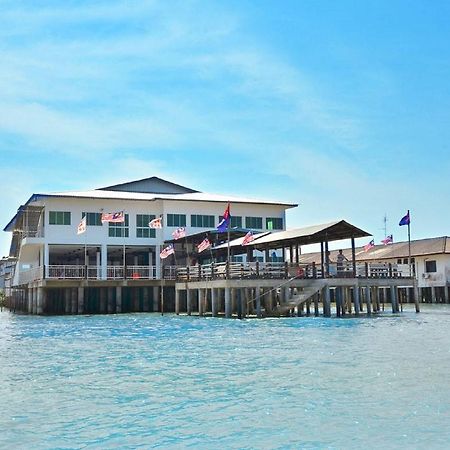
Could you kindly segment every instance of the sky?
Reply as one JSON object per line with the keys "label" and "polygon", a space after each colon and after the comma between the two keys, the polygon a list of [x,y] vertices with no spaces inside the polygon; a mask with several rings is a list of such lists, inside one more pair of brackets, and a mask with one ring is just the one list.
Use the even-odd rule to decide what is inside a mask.
{"label": "sky", "polygon": [[[32,193],[90,189],[155,176],[205,192],[251,197],[300,204],[287,212],[288,229],[344,219],[372,234],[377,244],[386,234],[394,234],[394,241],[407,240],[407,227],[397,226],[402,216],[411,209],[411,239],[449,235],[450,111],[450,1],[380,0],[257,0],[197,1],[111,0],[0,0],[0,188],[2,193],[0,219],[3,228]],[[0,256],[9,254],[10,232],[0,232]]]}

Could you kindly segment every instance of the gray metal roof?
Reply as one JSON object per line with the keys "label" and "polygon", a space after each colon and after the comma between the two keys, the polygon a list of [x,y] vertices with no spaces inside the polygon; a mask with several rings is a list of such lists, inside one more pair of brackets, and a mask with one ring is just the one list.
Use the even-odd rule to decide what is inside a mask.
{"label": "gray metal roof", "polygon": [[329,223],[317,225],[277,232],[273,232],[269,235],[263,237],[252,244],[258,248],[276,248],[287,247],[291,245],[307,245],[327,241],[329,242],[338,240],[371,236],[368,232],[362,230],[344,220],[340,220]]}

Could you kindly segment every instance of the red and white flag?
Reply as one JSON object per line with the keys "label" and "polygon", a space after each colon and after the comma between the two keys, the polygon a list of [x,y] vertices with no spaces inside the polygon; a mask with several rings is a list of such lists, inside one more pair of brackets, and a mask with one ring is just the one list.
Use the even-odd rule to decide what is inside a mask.
{"label": "red and white flag", "polygon": [[162,227],[162,217],[158,217],[160,218],[156,218],[150,221],[148,225],[150,228],[159,229],[163,228]]}
{"label": "red and white flag", "polygon": [[364,251],[367,252],[374,247],[375,247],[374,240],[371,240],[369,243],[364,246]]}
{"label": "red and white flag", "polygon": [[170,255],[175,253],[175,252],[174,248],[172,244],[170,244],[160,252],[160,258],[163,259],[167,258]]}
{"label": "red and white flag", "polygon": [[86,216],[84,216],[79,224],[77,228],[77,235],[79,235],[85,232],[86,230],[87,225],[86,220]]}
{"label": "red and white flag", "polygon": [[172,236],[175,240],[177,240],[186,236],[186,231],[185,227],[180,227],[173,231]]}
{"label": "red and white flag", "polygon": [[393,243],[393,235],[391,234],[381,241],[384,245],[387,245]]}
{"label": "red and white flag", "polygon": [[109,213],[102,213],[101,218],[101,222],[103,223],[108,222],[117,223],[121,223],[125,222],[125,216],[123,211],[119,211],[121,212]]}
{"label": "red and white flag", "polygon": [[254,240],[254,237],[252,231],[249,231],[244,237],[244,238],[241,244],[243,246],[248,244]]}
{"label": "red and white flag", "polygon": [[197,246],[197,250],[199,254],[200,253],[209,248],[211,245],[210,241],[206,238]]}

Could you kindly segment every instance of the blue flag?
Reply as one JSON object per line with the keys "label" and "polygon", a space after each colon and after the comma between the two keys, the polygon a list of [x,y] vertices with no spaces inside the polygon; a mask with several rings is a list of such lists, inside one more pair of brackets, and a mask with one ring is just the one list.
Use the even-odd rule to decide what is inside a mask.
{"label": "blue flag", "polygon": [[221,232],[225,232],[229,228],[230,218],[231,218],[230,213],[230,206],[229,202],[226,209],[224,212],[222,220],[220,222],[217,227],[217,230]]}
{"label": "blue flag", "polygon": [[410,218],[409,209],[407,213],[401,220],[400,219],[399,226],[408,225],[410,224]]}

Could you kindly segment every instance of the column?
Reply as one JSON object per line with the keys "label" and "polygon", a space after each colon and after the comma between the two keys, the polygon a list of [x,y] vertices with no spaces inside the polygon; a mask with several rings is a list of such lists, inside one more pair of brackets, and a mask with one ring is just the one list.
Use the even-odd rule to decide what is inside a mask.
{"label": "column", "polygon": [[431,289],[431,303],[436,303],[436,291],[435,286],[432,286]]}
{"label": "column", "polygon": [[101,248],[99,247],[97,247],[96,254],[96,275],[97,279],[102,279],[102,275],[101,256]]}
{"label": "column", "polygon": [[121,286],[117,286],[116,289],[116,313],[121,313],[122,311],[122,288]]}
{"label": "column", "polygon": [[161,269],[161,258],[159,258],[160,250],[161,252],[161,247],[160,245],[156,245],[156,252],[155,256],[156,262],[155,260],[156,272],[156,277],[157,279],[161,279],[162,278]]}
{"label": "column", "polygon": [[43,298],[44,292],[43,294],[44,288],[42,287],[38,287],[37,290],[37,307],[36,314],[41,315],[42,315],[43,311]]}
{"label": "column", "polygon": [[397,297],[396,286],[391,286],[390,289],[391,302],[392,308],[392,312],[395,313],[399,312],[398,306],[397,303]]}
{"label": "column", "polygon": [[330,290],[329,286],[325,286],[323,289],[323,315],[326,317],[331,317],[331,305],[330,294]]}
{"label": "column", "polygon": [[175,311],[176,315],[179,315],[180,311],[180,290],[176,289],[175,290]]}
{"label": "column", "polygon": [[105,314],[107,311],[107,288],[99,288],[100,303],[99,307],[99,311],[101,314]]}
{"label": "column", "polygon": [[187,289],[186,292],[187,311],[187,314],[190,316],[192,313],[192,294],[190,289]]}
{"label": "column", "polygon": [[365,291],[367,314],[367,315],[371,315],[371,290],[370,286],[366,286]]}
{"label": "column", "polygon": [[79,314],[83,314],[84,312],[84,287],[78,287],[78,296],[77,313]]}
{"label": "column", "polygon": [[78,292],[77,288],[71,288],[71,314],[77,314],[78,310],[78,305],[77,296]]}
{"label": "column", "polygon": [[107,278],[107,244],[102,244],[101,247],[101,278],[102,280],[106,280]]}
{"label": "column", "polygon": [[232,314],[237,311],[236,300],[236,293],[237,289],[235,288],[231,288],[231,314]]}
{"label": "column", "polygon": [[64,291],[64,310],[65,314],[70,314],[71,312],[71,305],[72,307],[71,300],[72,302],[71,293],[71,288],[65,288]]}
{"label": "column", "polygon": [[258,285],[256,288],[256,314],[258,318],[260,318],[262,317],[261,308],[261,298],[260,293],[261,289]]}
{"label": "column", "polygon": [[152,279],[154,278],[154,274],[152,268],[154,265],[154,253],[153,253],[150,248],[148,253],[149,269],[149,278]]}
{"label": "column", "polygon": [[314,296],[314,316],[317,317],[319,316],[319,293],[316,293]]}
{"label": "column", "polygon": [[227,287],[225,289],[225,316],[226,318],[230,318],[231,316],[231,296],[230,289],[231,288]]}
{"label": "column", "polygon": [[150,310],[149,305],[149,288],[147,287],[143,287],[143,310],[144,312],[148,312]]}
{"label": "column", "polygon": [[212,288],[211,291],[211,300],[212,316],[215,317],[218,315],[217,293],[217,289],[216,288]]}
{"label": "column", "polygon": [[154,287],[153,288],[153,309],[152,307],[153,312],[158,312],[159,310],[159,288],[160,287],[156,286]]}
{"label": "column", "polygon": [[419,299],[420,301],[419,293],[419,289],[417,283],[417,281],[415,281],[414,284],[414,297],[416,313],[418,313],[420,312]]}
{"label": "column", "polygon": [[445,303],[448,304],[449,302],[449,295],[447,283],[445,283],[443,289],[444,287],[444,295]]}
{"label": "column", "polygon": [[360,311],[360,292],[358,284],[353,287],[353,297],[354,305],[355,315],[359,315]]}
{"label": "column", "polygon": [[114,293],[115,289],[112,287],[108,287],[108,294],[107,303],[108,313],[111,314],[115,312],[115,308]]}

